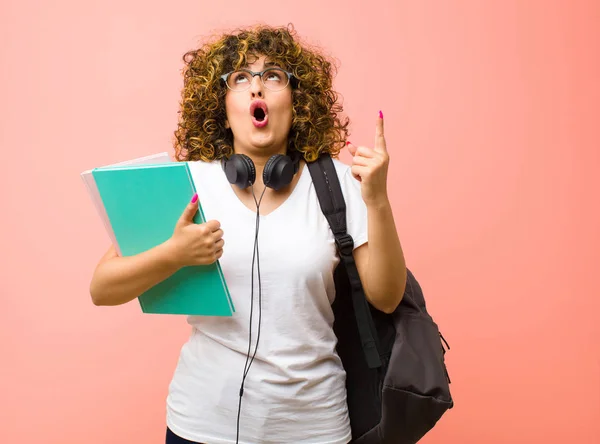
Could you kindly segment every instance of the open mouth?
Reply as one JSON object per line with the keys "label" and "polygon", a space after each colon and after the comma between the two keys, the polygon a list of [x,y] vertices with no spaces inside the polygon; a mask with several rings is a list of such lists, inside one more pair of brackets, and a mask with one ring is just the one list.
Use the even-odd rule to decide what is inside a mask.
{"label": "open mouth", "polygon": [[268,119],[268,110],[267,106],[265,102],[261,100],[256,100],[251,103],[250,108],[250,113],[252,117],[253,124],[257,127],[263,127],[267,125]]}
{"label": "open mouth", "polygon": [[256,108],[254,112],[254,118],[258,121],[260,122],[264,120],[266,116],[266,114],[263,109],[259,108]]}

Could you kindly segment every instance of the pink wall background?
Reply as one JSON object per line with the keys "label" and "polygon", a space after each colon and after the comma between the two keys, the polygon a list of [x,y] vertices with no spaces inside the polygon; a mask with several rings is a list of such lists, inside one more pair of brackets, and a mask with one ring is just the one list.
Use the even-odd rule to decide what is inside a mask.
{"label": "pink wall background", "polygon": [[[209,31],[262,21],[272,24],[294,23],[300,34],[335,55],[342,63],[336,83],[352,121],[352,142],[372,144],[376,111],[383,109],[392,161],[389,187],[408,263],[424,286],[431,310],[453,349],[447,354],[456,406],[422,442],[432,444],[600,443],[600,329],[598,325],[600,245],[598,204],[600,153],[600,3],[592,1],[328,1],[265,3],[234,0],[227,2],[58,1],[4,0],[0,5],[0,86],[1,206],[0,419],[3,442],[62,444],[163,443],[165,394],[180,348],[189,331],[183,318],[143,316],[135,303],[115,308],[96,308],[90,301],[88,286],[92,270],[109,241],[79,178],[82,169],[170,149],[181,82],[181,55]],[[384,70],[389,83],[371,82]]]}

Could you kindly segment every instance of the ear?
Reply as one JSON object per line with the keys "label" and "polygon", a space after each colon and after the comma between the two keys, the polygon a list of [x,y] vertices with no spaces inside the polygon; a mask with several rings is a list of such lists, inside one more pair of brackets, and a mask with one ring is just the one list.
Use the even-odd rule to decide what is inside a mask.
{"label": "ear", "polygon": [[226,129],[230,129],[230,125],[227,119],[225,121],[225,127]]}

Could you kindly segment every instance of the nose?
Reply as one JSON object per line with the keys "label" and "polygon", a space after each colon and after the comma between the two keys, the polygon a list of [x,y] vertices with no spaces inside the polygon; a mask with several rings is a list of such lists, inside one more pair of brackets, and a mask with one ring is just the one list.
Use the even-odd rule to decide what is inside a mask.
{"label": "nose", "polygon": [[253,75],[250,91],[253,98],[258,97],[262,98],[263,96],[264,98],[264,86],[261,79],[259,75],[255,75],[254,77]]}

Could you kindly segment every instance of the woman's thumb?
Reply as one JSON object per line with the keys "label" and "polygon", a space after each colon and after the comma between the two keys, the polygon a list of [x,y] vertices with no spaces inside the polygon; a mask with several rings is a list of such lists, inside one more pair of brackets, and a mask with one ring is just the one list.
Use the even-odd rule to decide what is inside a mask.
{"label": "woman's thumb", "polygon": [[190,202],[186,207],[183,212],[179,220],[179,224],[188,224],[193,222],[193,218],[198,210],[198,206],[197,202],[198,200],[198,196],[196,192]]}

